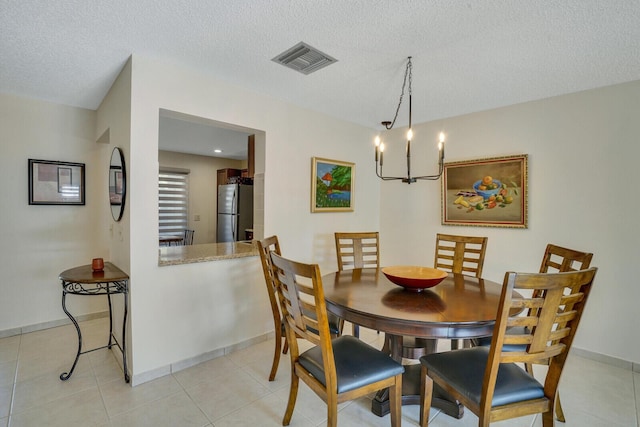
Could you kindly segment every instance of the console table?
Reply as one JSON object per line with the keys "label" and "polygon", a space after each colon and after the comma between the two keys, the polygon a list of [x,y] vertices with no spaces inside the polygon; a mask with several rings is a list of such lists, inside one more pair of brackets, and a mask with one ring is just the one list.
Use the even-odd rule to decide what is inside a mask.
{"label": "console table", "polygon": [[[128,307],[128,284],[129,276],[110,262],[105,262],[103,271],[95,272],[90,264],[73,268],[60,273],[59,277],[62,283],[62,308],[74,325],[78,334],[78,348],[75,360],[70,370],[61,374],[60,379],[64,381],[70,378],[76,366],[80,355],[104,348],[111,349],[114,344],[119,348],[122,354],[124,377],[127,384],[130,380],[127,368],[126,355],[126,323]],[[88,350],[82,351],[82,336],[80,328],[76,320],[66,307],[66,298],[68,294],[85,296],[106,295],[109,303],[109,314],[110,328],[108,345]],[[122,294],[124,298],[124,309],[122,333],[122,346],[117,340],[113,333],[113,321],[111,297],[114,294]]]}

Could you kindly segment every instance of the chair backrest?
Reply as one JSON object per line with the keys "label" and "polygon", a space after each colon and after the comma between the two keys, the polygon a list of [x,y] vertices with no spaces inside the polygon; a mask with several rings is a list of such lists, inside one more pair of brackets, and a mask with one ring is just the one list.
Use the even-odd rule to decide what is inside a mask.
{"label": "chair backrest", "polygon": [[271,258],[276,278],[280,304],[285,322],[288,340],[291,352],[290,356],[292,361],[296,360],[299,354],[296,337],[303,338],[320,347],[322,352],[327,388],[336,387],[337,380],[329,325],[320,270],[318,264],[305,264],[287,259],[271,251]]}
{"label": "chair backrest", "polygon": [[281,256],[281,250],[277,236],[274,235],[261,240],[256,240],[255,244],[258,250],[260,257],[264,276],[272,311],[274,318],[274,323],[276,328],[280,328],[281,315],[278,303],[277,290],[277,282],[274,273],[273,266],[271,260],[271,251]]}
{"label": "chair backrest", "polygon": [[451,272],[474,276],[479,278],[482,276],[482,272],[486,248],[488,237],[461,236],[441,234],[437,234],[434,264],[435,268]]}
{"label": "chair backrest", "polygon": [[186,245],[191,245],[193,244],[194,230],[186,229],[185,228],[184,235],[183,244]]}
{"label": "chair backrest", "polygon": [[546,248],[540,269],[540,273],[556,272],[564,272],[588,269],[590,265],[593,255],[592,253],[581,252],[571,249],[565,248],[551,244],[548,244]]}
{"label": "chair backrest", "polygon": [[379,232],[335,232],[335,241],[339,271],[356,268],[377,268],[380,266],[379,261]]}
{"label": "chair backrest", "polygon": [[[552,244],[548,244],[545,251],[540,269],[540,273],[566,272],[583,270],[589,268],[593,255],[592,253],[582,252],[558,246]],[[540,296],[537,292],[534,296]]]}
{"label": "chair backrest", "polygon": [[[548,400],[554,402],[561,373],[578,326],[596,274],[597,268],[586,270],[557,273],[520,273],[506,272],[495,326],[484,377],[481,404],[481,410],[488,414],[490,410],[500,363],[537,363],[550,364],[544,383],[544,393]],[[502,351],[504,345],[526,345],[526,351]],[[522,334],[507,333],[507,328],[520,327]],[[530,297],[513,297],[513,290],[523,294],[539,295]],[[529,309],[527,316],[513,316],[523,309]]]}

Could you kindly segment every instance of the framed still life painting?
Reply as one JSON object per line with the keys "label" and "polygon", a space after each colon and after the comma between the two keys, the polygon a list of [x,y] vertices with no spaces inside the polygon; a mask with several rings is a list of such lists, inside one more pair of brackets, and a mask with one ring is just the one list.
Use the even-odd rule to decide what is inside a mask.
{"label": "framed still life painting", "polygon": [[485,226],[515,228],[527,228],[528,216],[528,194],[527,181],[528,167],[527,162],[528,158],[526,154],[522,155],[445,163],[442,184],[442,225],[448,225]]}
{"label": "framed still life painting", "polygon": [[351,163],[314,157],[312,161],[311,204],[311,212],[350,212],[354,210],[354,186],[355,164]]}

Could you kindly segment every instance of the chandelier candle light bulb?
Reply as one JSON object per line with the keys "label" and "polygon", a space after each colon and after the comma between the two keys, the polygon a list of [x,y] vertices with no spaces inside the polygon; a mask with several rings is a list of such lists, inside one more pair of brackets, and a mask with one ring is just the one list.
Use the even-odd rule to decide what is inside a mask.
{"label": "chandelier candle light bulb", "polygon": [[384,143],[382,143],[380,137],[376,135],[375,142],[375,158],[376,164],[383,165],[383,161]]}

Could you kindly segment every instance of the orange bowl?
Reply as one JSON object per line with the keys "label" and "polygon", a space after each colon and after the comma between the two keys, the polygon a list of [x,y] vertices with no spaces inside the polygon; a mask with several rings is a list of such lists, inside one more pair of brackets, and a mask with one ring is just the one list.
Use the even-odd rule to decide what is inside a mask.
{"label": "orange bowl", "polygon": [[447,272],[433,268],[416,266],[393,266],[380,269],[386,277],[392,282],[408,290],[419,291],[435,286],[447,277]]}

